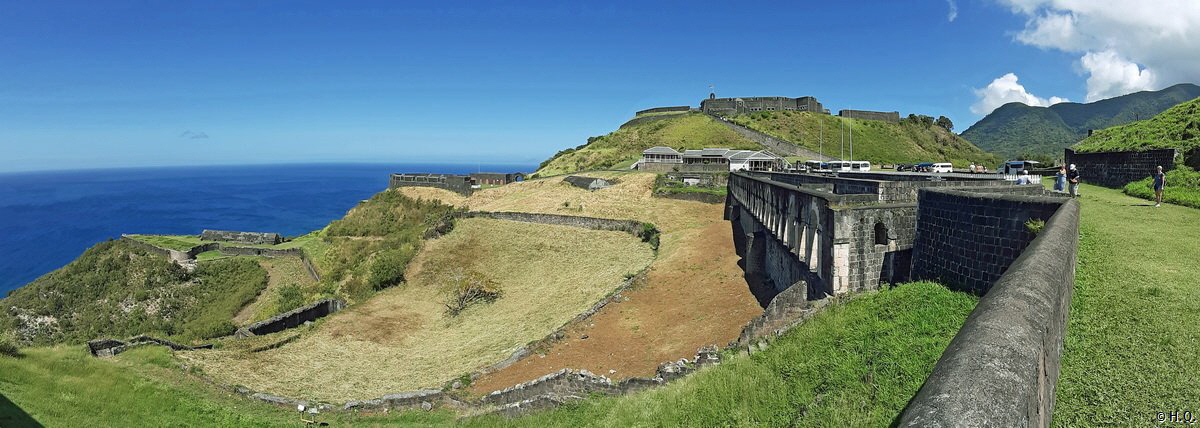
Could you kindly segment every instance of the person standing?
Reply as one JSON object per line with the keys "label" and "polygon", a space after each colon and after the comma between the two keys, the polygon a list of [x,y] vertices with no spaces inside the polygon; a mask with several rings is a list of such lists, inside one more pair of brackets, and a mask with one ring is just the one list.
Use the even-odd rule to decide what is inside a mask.
{"label": "person standing", "polygon": [[1153,174],[1153,186],[1155,194],[1155,200],[1156,202],[1155,207],[1159,207],[1161,206],[1163,190],[1165,186],[1165,174],[1163,171],[1163,167],[1161,166],[1157,166],[1156,170]]}
{"label": "person standing", "polygon": [[1066,166],[1061,166],[1055,176],[1055,181],[1054,185],[1053,190],[1059,192],[1064,192],[1066,189],[1067,174],[1066,170]]}
{"label": "person standing", "polygon": [[1067,176],[1069,191],[1072,197],[1078,197],[1078,187],[1080,179],[1078,171],[1075,164],[1071,164]]}

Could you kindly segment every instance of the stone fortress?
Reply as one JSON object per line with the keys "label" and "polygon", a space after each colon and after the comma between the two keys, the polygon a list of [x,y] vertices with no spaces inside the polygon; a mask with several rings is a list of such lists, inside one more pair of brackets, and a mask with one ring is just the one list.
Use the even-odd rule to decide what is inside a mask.
{"label": "stone fortress", "polygon": [[[805,96],[797,98],[781,97],[753,97],[731,98],[717,98],[715,93],[710,93],[709,98],[701,101],[699,111],[712,115],[723,116],[742,114],[764,111],[794,111],[830,114],[830,110],[824,107],[815,97]],[[898,111],[886,112],[862,110],[839,110],[838,116],[862,120],[874,120],[898,123],[900,118]],[[649,112],[656,112],[679,111],[680,107],[660,107],[637,112],[639,115]]]}
{"label": "stone fortress", "polygon": [[[883,285],[914,280],[934,280],[950,288],[984,296],[944,353],[928,379],[897,420],[897,426],[957,426],[964,414],[996,426],[1044,425],[1052,410],[1074,275],[1080,205],[1075,199],[1047,191],[1040,185],[1017,185],[999,178],[965,174],[878,173],[844,173],[825,175],[741,171],[730,173],[725,216],[732,222],[736,250],[743,259],[747,278],[772,300],[764,319],[786,311],[776,306],[795,305],[794,313],[810,313],[813,301],[823,303],[826,297],[880,289]],[[778,325],[782,320],[763,320]]]}

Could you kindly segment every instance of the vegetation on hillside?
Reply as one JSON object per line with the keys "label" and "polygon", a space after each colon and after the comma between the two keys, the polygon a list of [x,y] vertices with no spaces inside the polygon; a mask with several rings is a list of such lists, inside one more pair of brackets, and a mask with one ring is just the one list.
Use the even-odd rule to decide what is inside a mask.
{"label": "vegetation on hillside", "polygon": [[736,149],[761,150],[762,146],[743,137],[706,115],[698,113],[673,115],[657,120],[625,126],[607,135],[589,138],[586,144],[560,151],[539,166],[536,175],[542,177],[588,170],[611,169],[622,165],[627,166],[640,157],[643,150],[656,146],[666,146],[677,150],[716,147]]}
{"label": "vegetation on hillside", "polygon": [[1161,148],[1172,148],[1188,151],[1200,148],[1200,97],[1174,106],[1149,119],[1097,131],[1091,136],[1076,144],[1072,149],[1082,152],[1095,152],[1156,149]]}
{"label": "vegetation on hillside", "polygon": [[20,342],[28,344],[77,343],[100,337],[125,337],[143,333],[184,339],[202,339],[231,334],[234,328],[230,320],[237,311],[256,296],[266,285],[266,274],[253,259],[233,258],[202,263],[194,273],[189,273],[161,256],[152,254],[121,241],[108,241],[95,245],[73,262],[14,291],[0,302],[0,330],[13,330]]}
{"label": "vegetation on hillside", "polygon": [[[818,113],[789,111],[766,111],[731,117],[733,122],[834,157],[850,159],[850,134],[853,134],[853,155],[856,160],[865,160],[875,163],[951,162],[960,167],[973,163],[995,165],[1000,162],[999,158],[982,150],[946,129],[954,125],[947,120],[940,123],[928,116],[911,115],[897,124],[882,121],[850,119]],[[844,140],[844,156],[841,144]]]}
{"label": "vegetation on hillside", "polygon": [[1078,262],[1052,421],[1058,426],[1137,426],[1155,420],[1158,412],[1193,411],[1200,400],[1200,389],[1193,386],[1200,377],[1200,335],[1195,314],[1200,313],[1200,289],[1195,276],[1200,269],[1200,210],[1168,205],[1157,209],[1112,189],[1082,184],[1082,210]]}
{"label": "vegetation on hillside", "polygon": [[[1163,201],[1169,203],[1196,208],[1200,208],[1200,172],[1182,166],[1166,173],[1166,184],[1163,191]],[[1123,189],[1125,194],[1149,200],[1155,200],[1155,194],[1153,190],[1153,177],[1148,177],[1144,179],[1129,183]]]}
{"label": "vegetation on hillside", "polygon": [[424,238],[449,232],[453,227],[453,214],[455,208],[433,200],[414,199],[395,191],[384,191],[361,203],[340,219],[333,222],[321,232],[322,248],[313,250],[320,253],[323,283],[335,284],[341,293],[355,300],[364,300],[376,291],[404,282],[404,270],[419,249]]}
{"label": "vegetation on hillside", "polygon": [[1062,103],[1047,107],[1034,107],[1019,103],[1009,103],[998,108],[963,132],[961,136],[986,150],[1009,157],[1027,154],[1049,156],[1057,159],[1062,157],[1062,149],[1078,142],[1087,136],[1088,130],[1097,130],[1146,119],[1175,105],[1200,96],[1200,85],[1180,84],[1158,91],[1145,91],[1085,104],[1077,103]]}

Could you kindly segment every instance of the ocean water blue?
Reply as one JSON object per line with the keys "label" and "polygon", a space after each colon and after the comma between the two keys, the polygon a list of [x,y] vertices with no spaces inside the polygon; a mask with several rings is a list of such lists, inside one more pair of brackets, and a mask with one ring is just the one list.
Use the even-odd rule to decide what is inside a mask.
{"label": "ocean water blue", "polygon": [[313,164],[309,165],[272,165],[141,168],[0,174],[0,296],[70,262],[94,243],[117,238],[123,233],[198,234],[203,228],[276,232],[290,236],[315,230],[338,218],[357,203],[386,188],[390,172],[468,173],[479,170],[497,172],[532,171],[532,165],[390,164]]}

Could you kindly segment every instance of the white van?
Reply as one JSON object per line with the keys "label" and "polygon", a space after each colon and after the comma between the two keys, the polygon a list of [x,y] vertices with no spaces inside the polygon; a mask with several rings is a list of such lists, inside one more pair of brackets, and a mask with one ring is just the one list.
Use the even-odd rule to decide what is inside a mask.
{"label": "white van", "polygon": [[936,173],[949,173],[953,172],[953,167],[951,163],[934,163],[931,168],[931,172]]}
{"label": "white van", "polygon": [[829,169],[835,172],[869,172],[871,168],[870,162],[865,161],[828,161]]}

